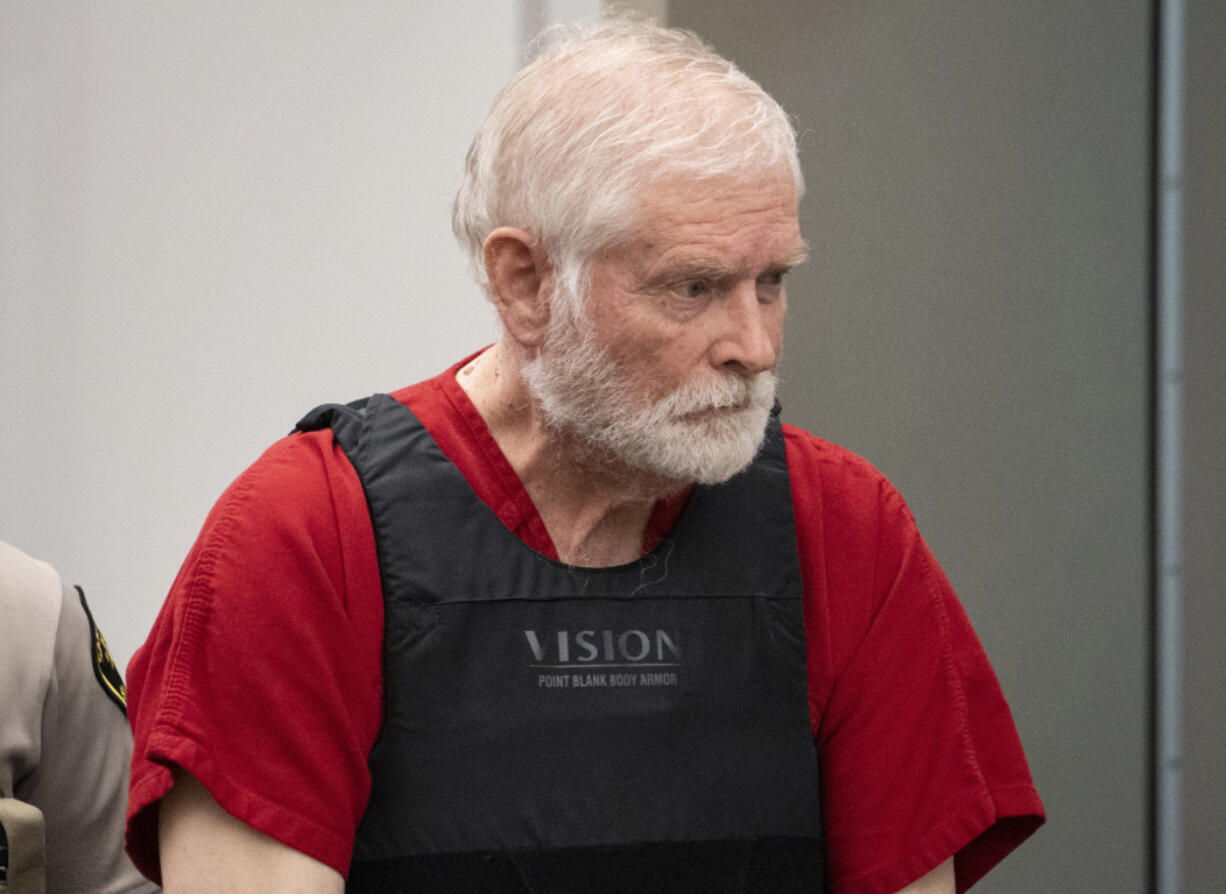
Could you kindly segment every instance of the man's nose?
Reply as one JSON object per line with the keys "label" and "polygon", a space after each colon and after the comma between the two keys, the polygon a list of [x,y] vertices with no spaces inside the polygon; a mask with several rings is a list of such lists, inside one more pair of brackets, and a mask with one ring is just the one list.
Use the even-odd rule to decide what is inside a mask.
{"label": "man's nose", "polygon": [[721,304],[720,332],[712,347],[712,362],[717,366],[750,375],[773,369],[777,362],[782,336],[782,327],[785,308],[783,295],[768,303],[759,300],[755,286],[752,282],[725,296]]}

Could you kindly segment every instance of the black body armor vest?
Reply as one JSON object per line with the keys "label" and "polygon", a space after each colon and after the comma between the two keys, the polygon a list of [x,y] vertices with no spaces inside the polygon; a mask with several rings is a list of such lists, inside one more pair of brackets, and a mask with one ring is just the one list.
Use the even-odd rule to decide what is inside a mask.
{"label": "black body armor vest", "polygon": [[523,544],[479,498],[410,410],[386,394],[363,402],[319,407],[298,424],[302,431],[331,427],[362,481],[372,518],[385,599],[385,703],[382,729],[370,756],[374,790],[358,832],[347,891],[596,892],[775,892],[824,890],[817,761],[808,712],[801,588],[783,436],[773,417],[764,447],[750,468],[722,486],[696,488],[670,535],[640,561],[614,568],[578,568],[548,559]]}

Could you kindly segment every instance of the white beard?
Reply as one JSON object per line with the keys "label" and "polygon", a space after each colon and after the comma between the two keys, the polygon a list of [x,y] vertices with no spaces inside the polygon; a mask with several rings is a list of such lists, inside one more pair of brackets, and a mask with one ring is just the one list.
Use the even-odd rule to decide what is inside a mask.
{"label": "white beard", "polygon": [[[564,312],[553,314],[542,350],[522,368],[525,384],[542,409],[548,427],[571,436],[599,457],[610,458],[627,467],[678,482],[709,484],[724,482],[748,466],[760,448],[775,397],[777,378],[771,371],[748,377],[730,373],[702,381],[684,384],[655,402],[644,394],[644,387],[614,361],[604,347],[597,344],[587,320]],[[555,312],[565,299],[554,295]]]}

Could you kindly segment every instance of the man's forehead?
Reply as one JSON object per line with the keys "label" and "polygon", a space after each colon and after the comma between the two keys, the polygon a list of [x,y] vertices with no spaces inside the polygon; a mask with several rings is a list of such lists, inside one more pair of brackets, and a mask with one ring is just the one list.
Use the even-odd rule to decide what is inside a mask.
{"label": "man's forehead", "polygon": [[767,262],[774,265],[790,267],[803,262],[809,249],[800,234],[796,194],[790,178],[771,177],[767,179],[729,183],[684,181],[661,184],[645,193],[638,207],[636,223],[622,248],[640,256],[650,255],[676,263],[725,267],[742,263],[749,265]]}

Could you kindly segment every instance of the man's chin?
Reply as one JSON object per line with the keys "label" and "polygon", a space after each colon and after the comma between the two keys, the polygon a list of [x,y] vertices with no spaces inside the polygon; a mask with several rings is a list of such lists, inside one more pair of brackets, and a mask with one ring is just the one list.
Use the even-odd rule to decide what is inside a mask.
{"label": "man's chin", "polygon": [[641,457],[638,466],[666,478],[694,484],[711,485],[724,483],[743,471],[753,462],[764,440],[767,415],[752,410],[743,412],[762,417],[760,428],[755,417],[751,429],[746,424],[746,420],[725,417],[714,420],[690,421],[678,424],[665,443],[661,443],[651,456]]}
{"label": "man's chin", "polygon": [[574,461],[599,476],[615,479],[637,493],[674,491],[693,484],[713,485],[728,481],[751,464],[761,446],[773,401],[773,387],[767,403],[760,393],[741,403],[681,412],[658,405],[643,412],[604,413],[576,412],[580,402],[569,395],[548,401],[538,387],[535,395],[542,409],[546,427],[557,442],[565,444]]}

